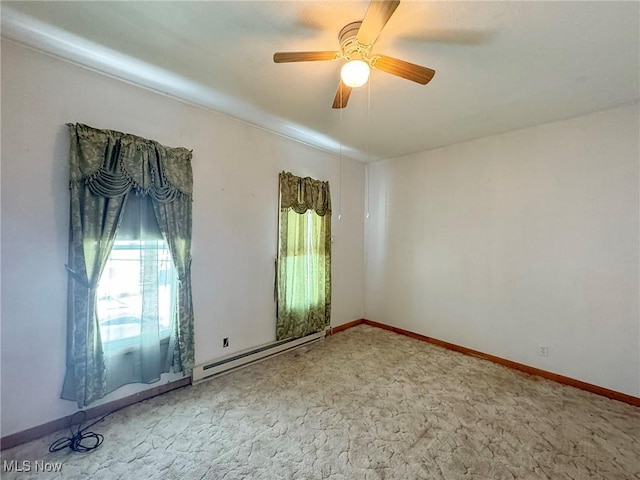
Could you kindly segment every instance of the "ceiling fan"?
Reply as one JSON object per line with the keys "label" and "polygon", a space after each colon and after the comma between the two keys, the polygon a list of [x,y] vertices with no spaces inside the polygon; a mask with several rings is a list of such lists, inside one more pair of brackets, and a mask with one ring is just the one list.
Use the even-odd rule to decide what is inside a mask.
{"label": "ceiling fan", "polygon": [[[362,21],[353,22],[343,27],[338,36],[340,44],[340,51],[282,52],[275,53],[273,57],[275,63],[336,60],[341,59],[348,61],[342,69],[340,82],[331,108],[342,108],[346,107],[352,88],[363,85],[368,80],[369,70],[371,68],[395,75],[425,85],[432,79],[435,73],[433,69],[421,66],[391,57],[377,54],[371,56],[371,50],[381,31],[395,11],[399,4],[400,0],[372,0]],[[354,78],[360,71],[360,77]]]}

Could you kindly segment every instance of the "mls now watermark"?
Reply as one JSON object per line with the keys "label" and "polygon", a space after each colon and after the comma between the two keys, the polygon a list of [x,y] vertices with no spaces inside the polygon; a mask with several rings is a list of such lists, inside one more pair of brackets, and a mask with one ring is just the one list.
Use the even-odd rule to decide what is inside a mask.
{"label": "mls now watermark", "polygon": [[2,471],[5,472],[60,472],[62,469],[62,462],[31,461],[27,460],[22,461],[14,460],[8,461],[4,459],[2,466]]}

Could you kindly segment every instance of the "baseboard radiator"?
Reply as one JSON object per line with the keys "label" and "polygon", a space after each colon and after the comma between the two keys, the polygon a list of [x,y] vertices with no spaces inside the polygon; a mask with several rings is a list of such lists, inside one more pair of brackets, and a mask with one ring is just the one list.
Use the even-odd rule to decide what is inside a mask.
{"label": "baseboard radiator", "polygon": [[301,338],[278,341],[257,347],[214,360],[194,367],[192,375],[192,383],[195,384],[211,378],[258,362],[266,359],[289,351],[324,339],[326,335],[326,331],[321,331]]}

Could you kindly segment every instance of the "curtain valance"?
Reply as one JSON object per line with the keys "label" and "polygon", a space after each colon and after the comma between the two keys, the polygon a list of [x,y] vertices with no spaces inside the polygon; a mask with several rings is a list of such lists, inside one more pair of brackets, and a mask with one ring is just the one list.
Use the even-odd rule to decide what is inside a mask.
{"label": "curtain valance", "polygon": [[300,214],[304,213],[308,210],[312,210],[321,216],[331,212],[331,204],[329,186],[328,182],[316,180],[309,177],[302,178],[285,171],[280,173],[280,208],[285,209],[290,208]]}
{"label": "curtain valance", "polygon": [[135,189],[140,193],[151,196],[154,200],[165,203],[174,201],[176,197],[181,196],[192,199],[193,185],[192,170],[190,165],[192,153],[188,149],[165,147],[157,142],[132,135],[110,130],[100,130],[81,124],[68,124],[71,130],[71,140],[70,183],[85,183],[94,195],[109,198],[123,195],[131,189]]}

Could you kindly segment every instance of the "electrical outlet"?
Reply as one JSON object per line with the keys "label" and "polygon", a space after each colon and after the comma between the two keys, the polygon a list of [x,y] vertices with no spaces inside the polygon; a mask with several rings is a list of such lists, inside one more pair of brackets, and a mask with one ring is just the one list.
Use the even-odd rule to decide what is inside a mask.
{"label": "electrical outlet", "polygon": [[546,357],[549,356],[549,347],[545,345],[538,345],[538,349],[537,351],[538,355]]}
{"label": "electrical outlet", "polygon": [[229,345],[229,338],[227,337],[226,336],[223,340],[223,348],[228,347]]}

